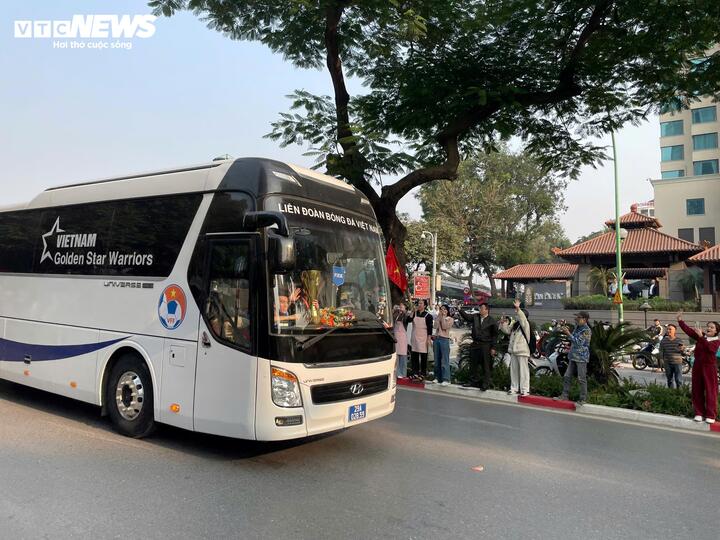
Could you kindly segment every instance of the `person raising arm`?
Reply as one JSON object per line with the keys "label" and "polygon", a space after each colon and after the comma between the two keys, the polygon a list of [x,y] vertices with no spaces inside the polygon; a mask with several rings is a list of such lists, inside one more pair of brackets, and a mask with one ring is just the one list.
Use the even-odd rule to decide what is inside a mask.
{"label": "person raising arm", "polygon": [[707,424],[714,424],[717,416],[717,400],[718,394],[716,357],[720,344],[718,337],[720,330],[720,323],[713,321],[707,322],[705,335],[686,324],[683,319],[683,311],[677,313],[677,320],[680,327],[688,336],[696,341],[695,354],[695,362],[692,368],[692,382],[691,387],[693,407],[695,415],[694,420],[699,423],[704,419]]}

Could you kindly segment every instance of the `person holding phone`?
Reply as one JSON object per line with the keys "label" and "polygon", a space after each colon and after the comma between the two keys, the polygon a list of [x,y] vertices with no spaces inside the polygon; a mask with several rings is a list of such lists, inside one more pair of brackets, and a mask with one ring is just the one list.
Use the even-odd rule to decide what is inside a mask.
{"label": "person holding phone", "polygon": [[449,362],[450,346],[450,330],[453,326],[454,319],[449,316],[449,307],[445,305],[440,306],[438,315],[434,322],[435,335],[433,337],[433,347],[435,366],[435,382],[444,386],[450,385],[450,366]]}
{"label": "person holding phone", "polygon": [[520,301],[516,299],[513,304],[516,313],[517,321],[511,323],[509,318],[504,316],[499,328],[503,333],[510,336],[509,340],[508,351],[510,355],[510,363],[511,385],[508,394],[513,395],[513,394],[528,395],[530,383],[529,370],[528,364],[530,355],[530,325],[528,319],[526,310],[522,309]]}
{"label": "person holding phone", "polygon": [[562,395],[558,398],[564,400],[568,400],[570,386],[573,378],[576,374],[580,387],[580,397],[578,404],[584,404],[587,398],[587,366],[590,359],[590,344],[592,336],[592,332],[588,324],[589,320],[589,315],[587,311],[581,311],[575,314],[576,322],[576,327],[572,333],[567,326],[562,327],[562,332],[571,340],[571,346],[568,356],[569,363],[564,376]]}
{"label": "person holding phone", "polygon": [[[479,312],[471,316],[461,310],[460,314],[467,321],[471,323],[471,333],[473,342],[470,348],[470,381],[461,386],[465,388],[479,387],[481,391],[486,391],[491,385],[491,376],[498,334],[498,323],[490,314],[490,307],[484,303],[479,306]],[[479,370],[482,365],[482,374]]]}

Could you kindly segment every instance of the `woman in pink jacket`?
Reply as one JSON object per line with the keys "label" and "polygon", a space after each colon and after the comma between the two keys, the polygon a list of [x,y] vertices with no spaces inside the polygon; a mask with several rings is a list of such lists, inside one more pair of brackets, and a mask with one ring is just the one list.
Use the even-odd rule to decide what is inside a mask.
{"label": "woman in pink jacket", "polygon": [[695,415],[694,420],[700,422],[704,419],[709,424],[715,423],[717,412],[718,384],[717,379],[717,361],[716,357],[720,344],[719,336],[720,332],[720,323],[711,321],[707,323],[705,335],[693,329],[682,320],[682,312],[678,312],[677,317],[679,325],[688,336],[696,341],[695,352],[695,361],[692,368],[692,384],[691,389],[693,406]]}

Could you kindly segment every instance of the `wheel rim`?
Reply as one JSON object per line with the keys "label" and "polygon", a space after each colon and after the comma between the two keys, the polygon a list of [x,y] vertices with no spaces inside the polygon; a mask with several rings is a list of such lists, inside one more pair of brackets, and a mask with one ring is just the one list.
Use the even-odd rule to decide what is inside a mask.
{"label": "wheel rim", "polygon": [[144,386],[142,381],[138,374],[132,371],[127,371],[120,376],[116,388],[116,402],[118,411],[123,419],[131,421],[137,418],[141,413],[144,403]]}

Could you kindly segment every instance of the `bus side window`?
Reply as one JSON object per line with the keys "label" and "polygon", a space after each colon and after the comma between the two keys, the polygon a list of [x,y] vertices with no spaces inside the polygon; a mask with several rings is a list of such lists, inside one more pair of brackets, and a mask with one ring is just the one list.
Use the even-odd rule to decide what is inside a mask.
{"label": "bus side window", "polygon": [[228,342],[236,346],[250,350],[252,345],[252,323],[250,299],[249,264],[250,247],[247,241],[233,241],[212,243],[209,277],[209,292],[205,309],[211,330],[219,340]]}

